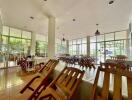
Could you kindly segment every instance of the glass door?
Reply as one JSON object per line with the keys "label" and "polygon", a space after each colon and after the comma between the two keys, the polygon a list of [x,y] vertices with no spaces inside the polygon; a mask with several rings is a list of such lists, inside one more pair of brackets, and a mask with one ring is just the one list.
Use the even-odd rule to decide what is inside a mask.
{"label": "glass door", "polygon": [[97,64],[101,63],[99,62],[104,62],[105,57],[104,52],[104,42],[98,42],[97,45]]}
{"label": "glass door", "polygon": [[115,41],[115,55],[125,55],[126,53],[126,49],[127,51],[126,46],[126,40],[117,40],[119,41]]}
{"label": "glass door", "polygon": [[22,43],[21,38],[10,37],[9,42],[9,49],[8,54],[9,52],[8,66],[10,67],[17,66],[17,58],[19,58],[21,54],[22,50]]}
{"label": "glass door", "polygon": [[114,49],[115,45],[114,47],[114,41],[107,41],[109,42],[105,42],[105,48],[106,46],[105,51],[105,57],[106,59],[110,59],[110,57],[115,55]]}
{"label": "glass door", "polygon": [[76,51],[77,49],[77,55],[81,55],[82,53],[82,45],[80,44],[75,45],[77,46]]}
{"label": "glass door", "polygon": [[8,48],[8,45],[4,44],[0,44],[0,68],[6,68],[8,64],[7,60],[8,56],[8,50],[7,52]]}

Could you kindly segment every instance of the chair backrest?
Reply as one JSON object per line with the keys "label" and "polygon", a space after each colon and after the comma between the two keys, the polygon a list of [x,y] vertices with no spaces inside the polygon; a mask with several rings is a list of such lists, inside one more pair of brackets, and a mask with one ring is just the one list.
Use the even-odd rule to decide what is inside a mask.
{"label": "chair backrest", "polygon": [[[113,84],[114,82],[113,87],[114,87],[113,90],[112,100],[122,100],[122,76],[125,76],[127,78],[127,82],[128,96],[128,100],[131,100],[132,98],[132,90],[131,92],[132,88],[132,72],[126,71],[128,70],[114,69],[106,67],[105,68],[101,67],[99,67],[97,71],[97,72],[93,86],[93,88],[90,100],[109,100],[109,95],[110,79],[110,74],[113,74],[114,76],[114,80]],[[98,92],[98,85],[97,87],[98,83],[100,74],[100,72],[104,72],[103,86],[102,87],[100,92],[98,94],[97,90]]]}
{"label": "chair backrest", "polygon": [[124,55],[117,55],[115,56],[111,56],[112,61],[113,60],[120,61],[126,61],[128,57]]}
{"label": "chair backrest", "polygon": [[[42,97],[41,98],[40,100],[44,100],[46,99],[41,99],[48,96],[49,95],[53,94],[52,95],[52,98],[54,98],[54,100],[64,100],[62,99],[58,99],[62,97],[66,99],[66,100],[70,100],[73,96],[76,91],[76,90],[78,86],[81,81],[84,74],[84,71],[82,71],[78,69],[70,67],[66,67],[54,81],[53,79],[53,81],[47,88],[47,92],[48,92],[47,96],[45,95]],[[46,93],[45,90],[44,92]],[[51,100],[53,99],[48,99]]]}
{"label": "chair backrest", "polygon": [[104,63],[100,62],[100,67],[114,68],[117,69],[117,68],[125,70],[129,69],[128,68],[128,66],[125,62],[117,61],[106,60],[106,62]]}
{"label": "chair backrest", "polygon": [[51,68],[54,69],[54,67],[58,64],[59,60],[51,59],[39,70],[39,73],[43,73],[43,71],[49,71]]}
{"label": "chair backrest", "polygon": [[70,67],[68,67],[64,69],[60,75],[55,83],[56,86],[60,89],[66,94],[68,95],[68,98],[71,98],[77,87],[80,82],[81,81],[84,74],[84,71],[82,71],[78,69]]}

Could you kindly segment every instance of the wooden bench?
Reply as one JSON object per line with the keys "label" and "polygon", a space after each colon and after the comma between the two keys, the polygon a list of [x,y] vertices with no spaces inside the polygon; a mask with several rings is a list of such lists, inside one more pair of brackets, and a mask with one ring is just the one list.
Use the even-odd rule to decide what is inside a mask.
{"label": "wooden bench", "polygon": [[[114,68],[116,69],[106,67],[102,68],[104,67],[99,67],[97,71],[97,72],[93,86],[92,92],[91,95],[90,100],[110,100],[108,99],[113,100],[122,100],[122,76],[125,76],[127,80],[126,82],[127,82],[128,99],[128,100],[132,100],[132,72],[131,72],[127,70],[123,70],[119,68]],[[99,93],[98,89],[99,89],[97,85],[98,85],[99,77],[102,71],[103,72],[104,72],[103,86],[102,87]],[[109,90],[110,84],[110,74],[113,74],[114,79],[113,84],[113,90],[111,99],[109,98],[110,96]]]}
{"label": "wooden bench", "polygon": [[[35,98],[37,98],[42,91],[42,90],[46,89],[45,88],[49,83],[48,84],[48,79],[50,75],[58,63],[59,61],[58,60],[50,59],[44,66],[44,67],[40,69],[38,73],[32,78],[20,92],[21,93],[25,93],[23,92],[27,89],[29,89],[33,91],[33,93],[30,97],[30,99]],[[38,79],[42,80],[41,81],[37,88],[35,89],[34,90],[32,86],[31,88],[31,86],[35,80],[37,80]]]}
{"label": "wooden bench", "polygon": [[78,69],[71,67],[66,67],[54,81],[53,79],[53,82],[48,86],[44,92],[43,91],[39,98],[39,100],[71,100],[77,89],[77,88],[79,85],[81,81],[84,74],[84,71],[82,71]]}

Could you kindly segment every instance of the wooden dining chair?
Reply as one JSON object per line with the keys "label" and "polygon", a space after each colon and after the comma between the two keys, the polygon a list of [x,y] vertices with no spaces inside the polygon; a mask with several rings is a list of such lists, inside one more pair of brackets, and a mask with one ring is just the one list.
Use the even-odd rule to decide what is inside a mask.
{"label": "wooden dining chair", "polygon": [[[48,80],[48,79],[50,75],[58,63],[59,61],[58,60],[50,59],[44,66],[44,67],[40,69],[38,73],[32,78],[20,92],[20,93],[24,93],[25,90],[28,89],[32,91],[33,91],[33,93],[31,97],[29,98],[37,98],[37,97],[41,92],[44,88],[45,90],[45,86],[46,87],[48,83],[47,84]],[[34,80],[38,80],[39,78],[41,81],[37,88],[35,89],[32,87],[30,86],[36,81]],[[37,92],[37,96],[36,94]]]}
{"label": "wooden dining chair", "polygon": [[[127,86],[128,96],[128,100],[132,100],[132,90],[131,92],[132,88],[132,72],[131,72],[127,70],[122,70],[118,68],[115,69],[106,67],[98,67],[97,73],[95,79],[93,86],[93,87],[91,95],[90,100],[122,100],[122,76],[125,76],[127,79]],[[109,91],[110,83],[110,74],[113,74],[114,75],[113,90],[112,96],[111,98],[113,99],[109,99],[110,95]],[[100,91],[97,90],[99,90],[98,85],[98,83],[101,72],[105,72],[104,73],[103,85]]]}
{"label": "wooden dining chair", "polygon": [[113,68],[118,68],[124,70],[129,70],[129,66],[124,62],[120,61],[110,60],[109,59],[104,62],[105,63],[100,62],[100,67],[104,67],[102,66],[106,67]]}
{"label": "wooden dining chair", "polygon": [[84,67],[87,69],[88,67],[89,69],[94,68],[95,69],[94,61],[89,55],[88,57],[84,57],[80,58],[79,62],[78,63],[80,66],[81,67],[85,68]]}
{"label": "wooden dining chair", "polygon": [[77,88],[79,85],[81,81],[84,74],[84,71],[82,71],[78,69],[71,67],[66,67],[54,81],[53,79],[53,82],[47,87],[45,91],[42,92],[39,98],[39,100],[71,100],[77,89]]}

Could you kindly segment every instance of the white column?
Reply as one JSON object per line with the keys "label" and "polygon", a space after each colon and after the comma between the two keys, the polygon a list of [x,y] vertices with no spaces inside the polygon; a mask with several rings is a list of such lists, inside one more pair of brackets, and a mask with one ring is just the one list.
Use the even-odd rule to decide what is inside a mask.
{"label": "white column", "polygon": [[49,17],[48,30],[48,58],[50,59],[54,58],[55,54],[55,18],[51,16]]}
{"label": "white column", "polygon": [[87,36],[87,55],[90,56],[90,36]]}
{"label": "white column", "polygon": [[69,54],[69,40],[66,40],[66,54]]}
{"label": "white column", "polygon": [[[132,32],[128,31],[131,29],[128,29],[127,34],[127,40],[126,44],[127,42],[126,46],[127,54],[129,60],[132,60],[132,51],[131,53],[132,49]],[[128,23],[131,24],[131,23],[132,22]],[[130,26],[131,26],[131,25],[130,24]],[[129,28],[130,28],[130,27],[129,26]]]}
{"label": "white column", "polygon": [[31,44],[30,53],[31,55],[35,55],[36,42],[36,33],[32,32],[31,37]]}

